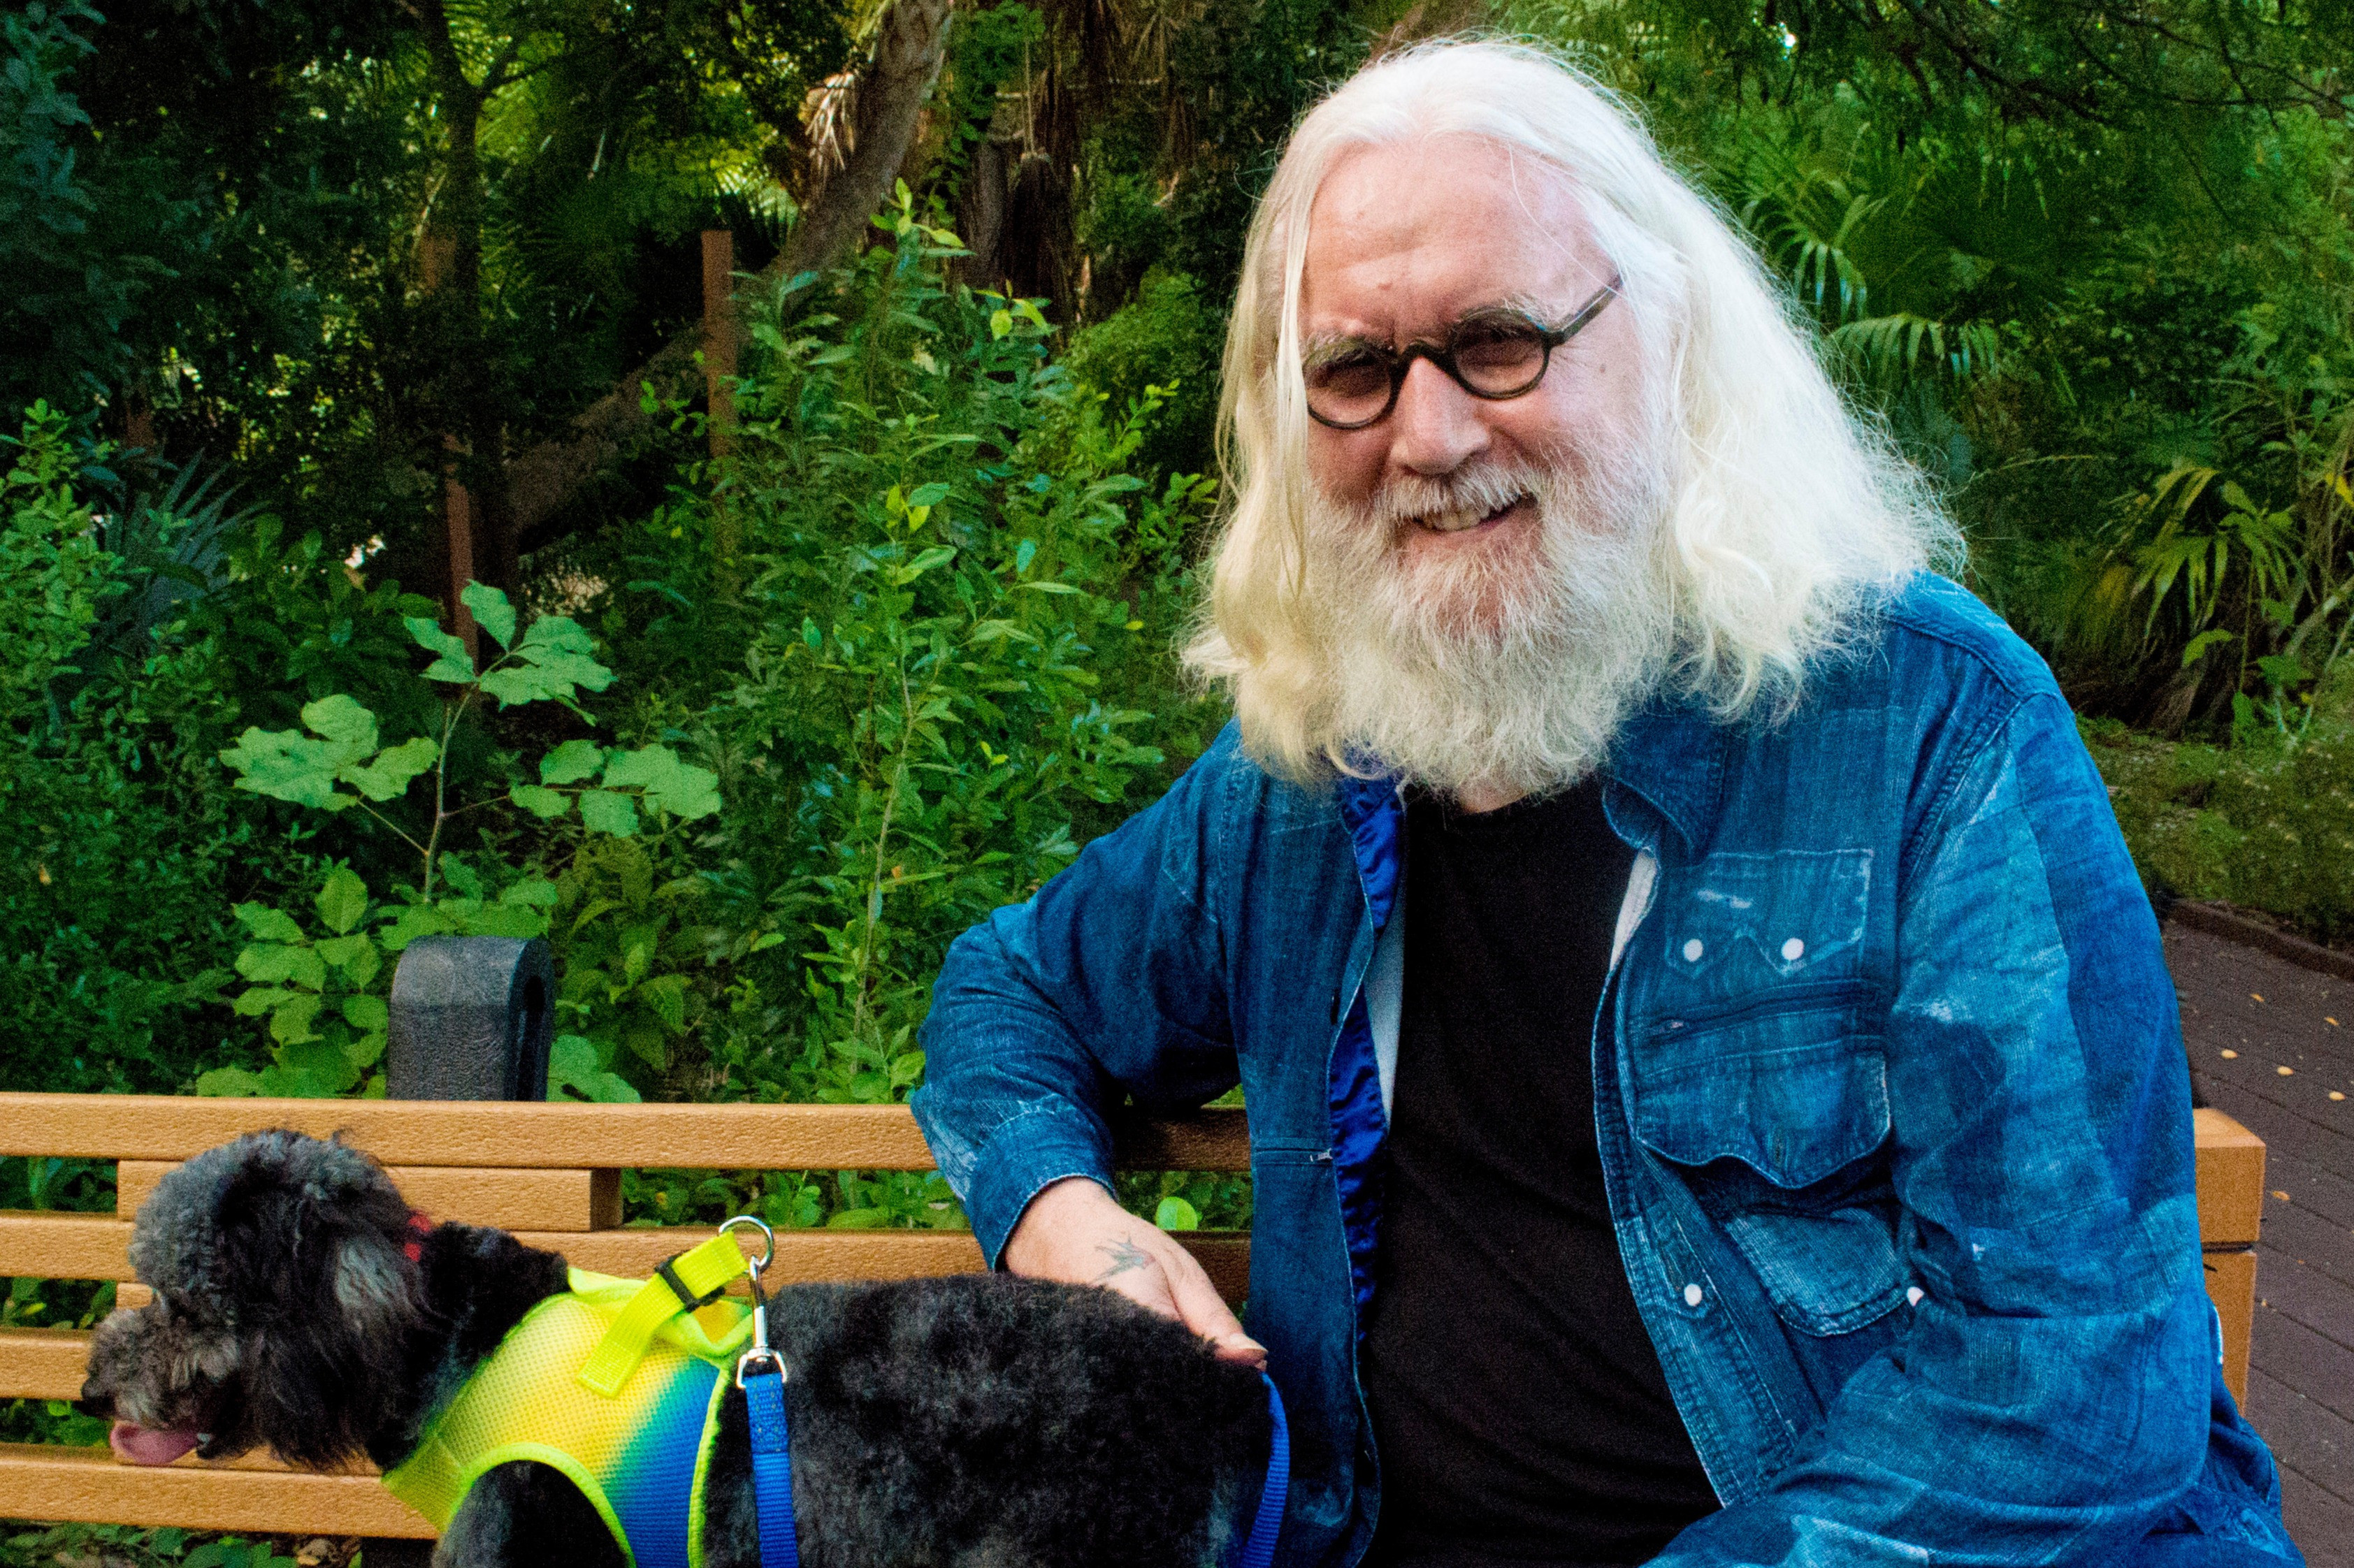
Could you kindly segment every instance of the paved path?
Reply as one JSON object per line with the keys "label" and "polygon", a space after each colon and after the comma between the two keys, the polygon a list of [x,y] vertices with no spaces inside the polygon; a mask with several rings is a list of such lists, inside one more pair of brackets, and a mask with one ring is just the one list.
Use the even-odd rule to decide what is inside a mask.
{"label": "paved path", "polygon": [[2314,1568],[2354,1568],[2354,983],[2294,966],[2269,954],[2199,931],[2168,927],[2164,945],[2182,1002],[2183,1028],[2196,1082],[2207,1101],[2247,1126],[2268,1143],[2265,1210],[2259,1256],[2247,1414],[2272,1446],[2282,1467],[2287,1523]]}

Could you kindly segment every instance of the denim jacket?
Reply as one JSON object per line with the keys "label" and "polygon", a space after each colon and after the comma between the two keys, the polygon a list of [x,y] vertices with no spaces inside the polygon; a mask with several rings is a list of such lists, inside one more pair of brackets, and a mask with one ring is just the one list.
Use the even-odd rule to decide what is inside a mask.
{"label": "denim jacket", "polygon": [[[1605,769],[1608,821],[1638,854],[1598,1016],[1562,1020],[1564,1044],[1590,1042],[1604,1179],[1622,1260],[1681,1413],[1723,1508],[1679,1535],[1659,1563],[2293,1563],[2274,1465],[2221,1385],[2218,1323],[2202,1287],[2188,1086],[2175,999],[2150,910],[2069,712],[2044,664],[1967,593],[1925,576],[1875,610],[1855,650],[1818,670],[1801,707],[1771,725],[1727,726],[1664,702],[1629,720]],[[992,1264],[1031,1196],[1063,1176],[1111,1176],[1108,1112],[1127,1097],[1154,1111],[1195,1107],[1241,1083],[1248,1108],[1255,1202],[1247,1320],[1293,1413],[1293,1479],[1280,1563],[1352,1565],[1371,1540],[1381,1481],[1355,1361],[1379,1228],[1385,1087],[1396,1046],[1408,847],[1395,787],[1373,779],[1303,790],[1257,768],[1229,729],[1161,800],[1097,842],[1025,904],[1002,909],[955,944],[937,982],[917,1113]]]}

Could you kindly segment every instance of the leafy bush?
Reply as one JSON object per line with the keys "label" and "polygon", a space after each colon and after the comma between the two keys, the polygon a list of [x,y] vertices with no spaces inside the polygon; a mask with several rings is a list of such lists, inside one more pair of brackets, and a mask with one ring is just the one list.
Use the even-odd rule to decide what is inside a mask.
{"label": "leafy bush", "polygon": [[135,715],[111,692],[84,683],[90,636],[107,602],[124,589],[117,558],[102,547],[91,524],[87,464],[104,453],[76,451],[59,415],[37,404],[27,417],[0,483],[0,1080],[19,1088],[168,1088],[183,1081],[199,1048],[188,1033],[201,1001],[227,973],[227,881],[245,843],[241,828],[218,810],[220,789],[165,800],[148,788],[171,768]]}
{"label": "leafy bush", "polygon": [[2144,875],[2190,897],[2223,900],[2276,916],[2317,940],[2344,942],[2354,934],[2354,666],[2343,661],[2314,705],[2315,715],[2295,746],[2263,726],[2245,726],[2232,747],[2166,741],[2129,731],[2113,720],[2083,725],[2094,757],[2109,785],[2121,828]]}
{"label": "leafy bush", "polygon": [[[423,615],[406,618],[407,631],[434,660],[417,679],[449,689],[429,733],[387,744],[373,711],[340,692],[303,705],[301,730],[249,729],[220,758],[251,792],[334,814],[355,808],[416,854],[418,882],[395,886],[396,902],[374,909],[364,880],[343,865],[330,872],[314,903],[326,934],[314,939],[289,912],[249,902],[234,911],[252,939],[238,956],[237,971],[252,983],[233,1002],[239,1016],[270,1016],[273,1065],[260,1074],[218,1067],[197,1079],[200,1094],[318,1095],[383,1091],[382,1075],[366,1076],[385,1050],[390,970],[385,959],[426,935],[546,937],[565,894],[539,868],[565,844],[577,805],[579,867],[611,862],[608,841],[635,838],[645,821],[663,831],[717,812],[715,777],[661,744],[626,750],[575,736],[548,749],[529,777],[504,752],[504,789],[468,800],[452,786],[452,744],[478,705],[495,700],[501,712],[547,701],[587,719],[578,697],[610,686],[614,673],[594,658],[589,635],[569,617],[543,616],[524,630],[506,596],[476,583],[461,595],[483,636],[499,650],[479,672],[465,642]],[[684,1033],[684,974],[650,973],[647,948],[629,948],[620,981],[594,968],[595,922],[619,927],[636,913],[627,901],[607,898],[585,906],[576,876],[565,957],[590,956],[590,964],[567,963],[557,1005],[582,1027],[564,1034],[553,1095],[634,1101],[639,1096],[613,1071],[623,1049],[656,1071],[668,1065],[664,1032]],[[443,846],[453,824],[473,810],[504,806],[510,817],[543,823],[523,860],[504,856],[502,836],[477,827],[486,849],[470,861]]]}
{"label": "leafy bush", "polygon": [[1210,502],[1206,483],[1183,474],[1150,492],[1129,470],[1161,402],[1146,395],[1117,415],[1047,360],[1048,326],[1033,305],[949,286],[942,271],[955,247],[902,201],[885,245],[836,278],[789,280],[757,313],[730,458],[682,490],[626,553],[573,562],[571,575],[608,584],[583,617],[610,638],[619,664],[674,672],[620,725],[686,736],[719,774],[727,807],[697,864],[706,938],[726,966],[703,991],[711,1097],[872,1102],[903,1099],[922,1072],[914,1039],[938,959],[954,935],[1000,904],[1024,895],[1207,743],[1210,711],[1180,698],[1172,650],[1188,594],[1180,539]]}

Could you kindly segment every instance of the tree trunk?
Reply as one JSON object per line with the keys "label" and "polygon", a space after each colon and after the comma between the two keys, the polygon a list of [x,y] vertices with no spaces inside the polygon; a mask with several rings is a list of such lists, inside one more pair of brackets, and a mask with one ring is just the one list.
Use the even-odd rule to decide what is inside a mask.
{"label": "tree trunk", "polygon": [[[780,254],[737,294],[755,294],[779,280],[835,264],[862,240],[870,217],[889,194],[914,137],[918,117],[940,69],[950,10],[949,0],[894,0],[880,22],[875,57],[859,84],[854,146],[846,162],[805,205]],[[702,387],[695,355],[705,340],[701,326],[673,340],[579,416],[567,433],[528,449],[504,466],[506,535],[519,548],[533,548],[567,532],[574,520],[574,509],[603,470],[659,426],[642,409],[647,389],[657,403],[689,400]]]}
{"label": "tree trunk", "polygon": [[440,0],[423,0],[410,8],[422,35],[440,121],[447,139],[440,161],[440,179],[427,216],[421,248],[426,301],[440,361],[435,373],[444,458],[442,577],[452,629],[480,658],[476,627],[458,597],[468,580],[480,580],[514,593],[517,563],[503,470],[503,422],[482,333],[481,287],[483,189],[478,142],[482,110],[501,86],[514,48],[477,83],[466,75]]}
{"label": "tree trunk", "polygon": [[1009,143],[984,137],[974,144],[965,174],[958,214],[959,234],[971,255],[958,261],[959,277],[976,291],[1002,289],[1005,276],[1002,255],[1009,179]]}
{"label": "tree trunk", "polygon": [[512,40],[478,83],[466,75],[441,0],[419,0],[409,7],[423,37],[439,120],[446,129],[440,185],[428,213],[423,245],[429,309],[434,313],[441,362],[437,372],[448,467],[445,476],[445,513],[451,611],[461,634],[473,641],[472,623],[455,599],[466,575],[513,594],[517,585],[518,559],[504,474],[503,399],[493,379],[493,359],[484,342],[481,293],[483,185],[479,149],[481,117],[490,100],[508,83],[521,39]]}

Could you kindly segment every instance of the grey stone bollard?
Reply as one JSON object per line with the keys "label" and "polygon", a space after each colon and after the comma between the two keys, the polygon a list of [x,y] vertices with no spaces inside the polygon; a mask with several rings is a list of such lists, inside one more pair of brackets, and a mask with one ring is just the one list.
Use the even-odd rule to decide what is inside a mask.
{"label": "grey stone bollard", "polygon": [[[386,1065],[387,1097],[400,1099],[535,1101],[546,1099],[553,1027],[554,973],[551,949],[542,939],[435,937],[416,939],[403,950],[392,988]],[[369,1538],[363,1541],[364,1568],[429,1568],[432,1542]]]}
{"label": "grey stone bollard", "polygon": [[387,1096],[398,1099],[545,1100],[552,1036],[553,961],[544,939],[433,937],[412,941],[401,955],[393,985],[386,1069]]}

